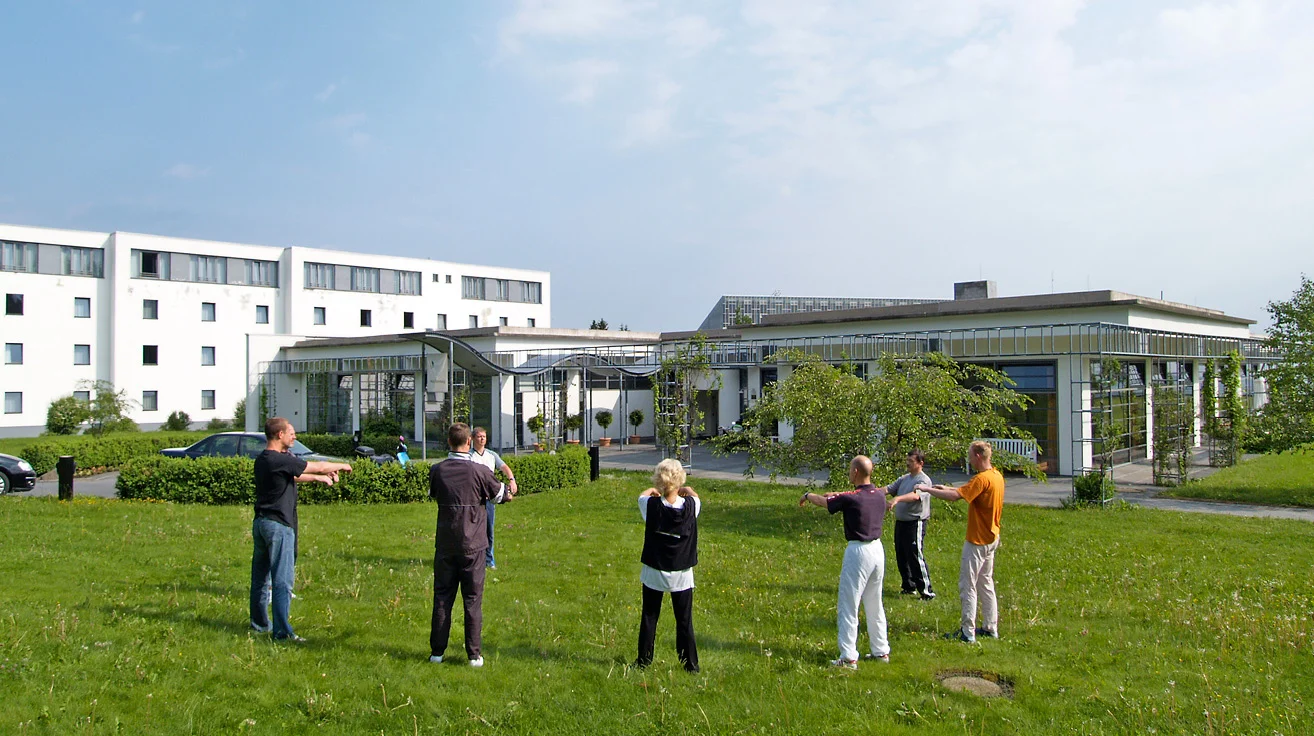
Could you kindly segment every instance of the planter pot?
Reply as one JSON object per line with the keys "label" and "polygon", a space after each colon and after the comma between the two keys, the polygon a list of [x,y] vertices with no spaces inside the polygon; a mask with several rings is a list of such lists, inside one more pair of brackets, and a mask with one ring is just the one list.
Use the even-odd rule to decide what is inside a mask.
{"label": "planter pot", "polygon": [[611,444],[611,438],[607,437],[603,437],[598,440],[599,447],[609,447]]}
{"label": "planter pot", "polygon": [[628,439],[629,444],[641,444],[641,436],[637,435],[630,435]]}
{"label": "planter pot", "polygon": [[567,442],[565,443],[573,445],[578,445],[580,444],[580,440],[576,439],[569,439],[565,441]]}
{"label": "planter pot", "polygon": [[536,443],[533,445],[535,452],[541,452],[545,451],[546,447],[544,444]]}

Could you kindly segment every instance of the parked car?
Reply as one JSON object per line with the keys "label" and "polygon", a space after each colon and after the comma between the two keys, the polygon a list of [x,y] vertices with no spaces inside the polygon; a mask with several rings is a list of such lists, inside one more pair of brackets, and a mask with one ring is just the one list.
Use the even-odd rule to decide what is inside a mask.
{"label": "parked car", "polygon": [[35,489],[36,476],[31,465],[24,459],[11,455],[0,453],[0,495],[15,492],[29,491]]}
{"label": "parked car", "polygon": [[[188,447],[162,449],[159,453],[165,456],[194,458],[205,457],[232,457],[243,456],[255,459],[268,444],[264,434],[253,432],[226,432],[212,435],[203,439]],[[316,453],[297,440],[290,449],[291,453],[308,461],[330,461],[336,459]]]}

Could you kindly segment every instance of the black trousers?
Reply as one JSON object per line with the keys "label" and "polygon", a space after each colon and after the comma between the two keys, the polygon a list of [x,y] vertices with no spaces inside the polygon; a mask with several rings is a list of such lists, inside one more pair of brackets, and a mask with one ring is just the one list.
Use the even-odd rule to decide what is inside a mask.
{"label": "black trousers", "polygon": [[917,593],[926,597],[934,597],[928,568],[923,553],[923,546],[928,520],[909,521],[895,520],[895,547],[897,564],[901,579],[901,591],[909,593]]}
{"label": "black trousers", "polygon": [[472,659],[481,656],[482,596],[485,579],[485,550],[481,549],[467,555],[445,556],[441,553],[436,553],[434,563],[434,588],[430,643],[432,655],[439,656],[443,655],[447,647],[452,622],[451,615],[459,585],[464,605],[464,630],[466,654]]}
{"label": "black trousers", "polygon": [[[698,671],[698,656],[692,619],[693,587],[685,590],[670,592],[673,611],[676,622],[676,644],[677,656],[686,669],[692,671]],[[642,615],[639,636],[637,665],[644,666],[650,665],[653,659],[657,626],[664,594],[645,585],[642,589]]]}

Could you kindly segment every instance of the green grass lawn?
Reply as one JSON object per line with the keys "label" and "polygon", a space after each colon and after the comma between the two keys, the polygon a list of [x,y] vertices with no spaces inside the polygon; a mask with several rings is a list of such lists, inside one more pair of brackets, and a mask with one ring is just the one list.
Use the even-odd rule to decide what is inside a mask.
{"label": "green grass lawn", "polygon": [[1243,462],[1236,466],[1223,469],[1199,481],[1194,481],[1161,494],[1165,496],[1259,504],[1314,507],[1314,450],[1306,450],[1264,455]]}
{"label": "green grass lawn", "polygon": [[[818,508],[796,508],[797,489],[742,482],[693,482],[705,499],[694,611],[703,673],[690,677],[676,663],[669,603],[660,624],[656,664],[644,672],[633,670],[639,613],[638,559],[643,532],[634,497],[646,485],[639,475],[618,475],[578,489],[522,497],[498,510],[498,562],[485,591],[484,669],[466,667],[457,624],[447,664],[427,664],[434,506],[304,506],[294,626],[310,643],[280,646],[246,629],[251,510],[93,500],[0,499],[0,733],[532,733],[536,734],[687,733],[1307,733],[1314,694],[1314,614],[1308,553],[1314,546],[1314,526],[1299,522],[1166,513],[1140,509],[1069,511],[1009,506],[997,566],[1003,639],[968,646],[939,638],[957,624],[956,572],[963,530],[962,507],[938,506],[926,546],[939,597],[929,604],[899,596],[890,540],[885,590],[893,661],[848,673],[823,666],[836,654],[835,595],[843,547],[840,521]],[[935,675],[954,669],[998,672],[1013,682],[1013,699],[986,701],[940,688]]]}

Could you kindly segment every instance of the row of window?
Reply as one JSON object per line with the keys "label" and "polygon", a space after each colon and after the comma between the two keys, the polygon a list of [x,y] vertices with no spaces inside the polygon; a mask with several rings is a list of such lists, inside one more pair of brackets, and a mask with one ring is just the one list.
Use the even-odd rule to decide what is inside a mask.
{"label": "row of window", "polygon": [[536,282],[468,276],[462,276],[462,299],[529,303],[542,303],[542,286],[540,282]]}
{"label": "row of window", "polygon": [[[228,257],[134,250],[135,276],[139,278],[209,283],[277,287],[279,283],[278,262],[266,261],[251,259],[242,259],[242,269],[236,273],[230,273]],[[185,279],[182,269],[187,268]]]}
{"label": "row of window", "polygon": [[[47,246],[60,248],[60,266],[57,272],[52,269],[48,272],[61,275],[103,277],[104,273],[104,249],[68,246]],[[0,270],[33,273],[40,273],[40,244],[27,242],[0,241]]]}
{"label": "row of window", "polygon": [[372,293],[393,293],[405,295],[421,295],[421,274],[417,272],[354,266],[349,267],[349,284],[341,285],[337,283],[338,266],[334,264],[308,262],[304,264],[304,288],[335,290],[339,289]]}
{"label": "row of window", "polygon": [[[325,307],[314,307],[313,316],[315,325],[327,325],[327,311]],[[372,327],[372,309],[360,309],[360,327]],[[403,329],[415,329],[414,312],[403,312]],[[435,330],[448,330],[448,323],[447,314],[436,314]],[[469,328],[475,328],[479,327],[477,315],[469,315]],[[502,316],[499,320],[500,326],[507,326],[509,322],[508,318]],[[531,327],[536,327],[536,318],[528,318],[527,325]]]}
{"label": "row of window", "polygon": [[[4,365],[22,365],[22,343],[4,343]],[[87,344],[74,344],[74,365],[91,365],[91,346]],[[158,346],[142,346],[142,365],[159,365],[160,354]],[[214,365],[214,346],[201,346],[201,365]]]}
{"label": "row of window", "polygon": [[[4,392],[4,414],[23,414],[23,397],[22,392]],[[144,412],[158,412],[159,403],[157,390],[142,391],[141,407]],[[201,390],[201,410],[214,410],[216,406],[216,392],[212,389]],[[77,391],[72,395],[83,401],[90,401],[90,393],[86,391]]]}

